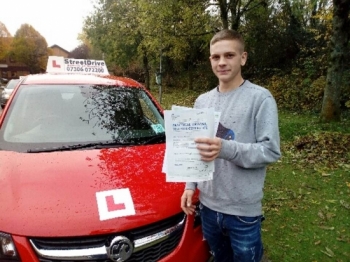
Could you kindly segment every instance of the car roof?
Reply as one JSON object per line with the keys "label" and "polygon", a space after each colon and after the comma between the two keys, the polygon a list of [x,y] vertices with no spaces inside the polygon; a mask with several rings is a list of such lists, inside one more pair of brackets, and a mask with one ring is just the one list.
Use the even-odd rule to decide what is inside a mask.
{"label": "car roof", "polygon": [[38,74],[25,76],[23,80],[22,85],[30,85],[53,84],[72,84],[103,85],[108,85],[123,86],[143,88],[142,84],[132,79],[125,77],[120,77],[109,75],[105,75],[101,76],[97,75],[77,74],[59,74],[46,73],[42,74]]}

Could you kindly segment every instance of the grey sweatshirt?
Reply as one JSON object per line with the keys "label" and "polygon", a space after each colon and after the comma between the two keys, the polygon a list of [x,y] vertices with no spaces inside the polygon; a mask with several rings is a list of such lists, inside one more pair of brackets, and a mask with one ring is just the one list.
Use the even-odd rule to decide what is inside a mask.
{"label": "grey sweatshirt", "polygon": [[196,183],[186,183],[186,189],[200,189],[199,198],[202,204],[216,211],[227,214],[243,216],[257,216],[262,214],[262,203],[264,182],[266,174],[266,168],[268,164],[275,162],[281,157],[277,105],[271,93],[266,89],[247,80],[244,84],[232,91],[224,93],[220,93],[217,88],[199,96],[195,103],[194,108],[207,108],[214,107],[216,111],[221,112],[220,124],[216,136],[222,138],[222,148],[218,157],[215,161],[215,169],[213,180]]}

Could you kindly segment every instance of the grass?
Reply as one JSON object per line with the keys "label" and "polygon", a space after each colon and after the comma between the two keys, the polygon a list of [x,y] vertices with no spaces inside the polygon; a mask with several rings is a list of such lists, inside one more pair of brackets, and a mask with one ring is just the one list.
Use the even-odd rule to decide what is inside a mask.
{"label": "grass", "polygon": [[[267,261],[276,262],[326,262],[330,261],[343,262],[350,261],[350,118],[338,123],[319,123],[317,115],[307,114],[298,114],[280,111],[279,117],[282,157],[277,163],[269,166],[264,189],[263,211],[266,219],[263,223],[263,239]],[[193,106],[193,102],[199,93],[194,91],[186,91],[168,90],[162,94],[162,106],[169,110],[172,104],[187,106]],[[159,94],[157,89],[153,94],[158,98]]]}
{"label": "grass", "polygon": [[267,257],[272,261],[308,261],[312,262],[341,261],[350,261],[350,161],[350,120],[345,120],[340,123],[323,124],[318,121],[318,117],[306,114],[300,115],[283,112],[279,114],[281,138],[282,159],[269,167],[264,189],[265,195],[263,203],[266,220],[263,226],[263,238],[265,245]]}

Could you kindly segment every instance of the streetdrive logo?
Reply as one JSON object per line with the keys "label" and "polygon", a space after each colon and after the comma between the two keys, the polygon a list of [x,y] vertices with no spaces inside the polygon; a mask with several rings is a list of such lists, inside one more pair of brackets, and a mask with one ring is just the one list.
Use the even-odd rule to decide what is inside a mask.
{"label": "streetdrive logo", "polygon": [[78,74],[84,74],[105,75],[109,75],[109,73],[105,61],[101,60],[83,59],[79,59],[67,58],[56,56],[49,56],[47,66],[46,73],[55,73]]}
{"label": "streetdrive logo", "polygon": [[125,188],[126,189],[118,189],[106,191],[96,192],[96,196],[99,215],[101,221],[115,218],[120,217],[135,215],[135,210],[132,198],[129,189]]}

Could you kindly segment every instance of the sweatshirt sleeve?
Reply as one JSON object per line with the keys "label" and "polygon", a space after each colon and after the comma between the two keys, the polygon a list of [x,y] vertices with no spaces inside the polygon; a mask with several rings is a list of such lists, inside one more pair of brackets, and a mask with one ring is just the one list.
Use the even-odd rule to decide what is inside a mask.
{"label": "sweatshirt sleeve", "polygon": [[281,157],[280,146],[280,142],[278,122],[278,112],[276,103],[273,97],[269,95],[261,104],[254,119],[254,123],[255,141],[251,143],[245,143],[229,140],[222,140],[222,147],[218,157],[229,161],[240,167],[247,168],[260,168],[277,161]]}
{"label": "sweatshirt sleeve", "polygon": [[195,191],[197,187],[197,183],[195,182],[187,182],[185,186],[185,190],[190,189]]}

